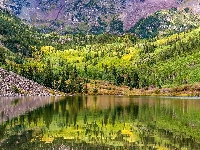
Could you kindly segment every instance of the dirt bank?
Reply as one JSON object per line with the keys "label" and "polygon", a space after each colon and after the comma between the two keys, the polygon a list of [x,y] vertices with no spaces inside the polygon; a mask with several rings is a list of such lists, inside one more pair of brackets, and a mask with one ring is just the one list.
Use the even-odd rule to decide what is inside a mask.
{"label": "dirt bank", "polygon": [[145,96],[149,96],[153,95],[160,96],[200,96],[200,84],[198,83],[197,83],[193,85],[188,84],[177,86],[179,87],[167,88],[157,88],[152,86],[139,89],[137,89],[133,88],[132,90],[127,86],[123,85],[121,86],[117,86],[112,83],[105,81],[92,81],[91,79],[90,83],[87,84],[88,90],[88,94],[91,95],[95,94],[100,95],[122,95]]}

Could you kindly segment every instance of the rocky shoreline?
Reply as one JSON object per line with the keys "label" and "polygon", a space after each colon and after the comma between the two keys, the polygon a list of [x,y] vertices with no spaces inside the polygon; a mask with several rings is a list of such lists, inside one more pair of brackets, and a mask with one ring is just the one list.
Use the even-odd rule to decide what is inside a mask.
{"label": "rocky shoreline", "polygon": [[[83,95],[117,95],[148,96],[196,96],[200,97],[200,84],[190,85],[183,85],[178,87],[170,88],[160,88],[162,89],[154,88],[150,88],[136,89],[130,90],[129,87],[125,86],[116,86],[112,84],[108,83],[104,81],[97,81],[95,80],[88,84],[88,93]],[[34,96],[66,96],[68,95],[64,93],[41,85],[35,82],[10,71],[8,71],[2,68],[0,68],[0,97],[13,97]],[[94,89],[98,89],[96,93],[94,93]],[[70,94],[73,95],[80,95],[76,93],[77,94]],[[93,82],[95,82],[98,84],[93,84]]]}
{"label": "rocky shoreline", "polygon": [[51,89],[41,85],[33,81],[21,76],[16,74],[11,71],[8,71],[2,68],[0,68],[0,97],[7,97],[32,96],[62,96],[66,94],[60,92],[56,90]]}

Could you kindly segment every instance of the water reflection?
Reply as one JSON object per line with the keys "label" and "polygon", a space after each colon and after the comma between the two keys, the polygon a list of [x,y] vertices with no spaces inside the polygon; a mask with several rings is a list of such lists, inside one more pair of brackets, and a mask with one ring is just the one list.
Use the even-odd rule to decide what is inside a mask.
{"label": "water reflection", "polygon": [[[6,106],[0,109],[3,110],[2,121],[5,120],[0,126],[0,148],[7,149],[7,148],[11,149],[60,149],[118,149],[196,149],[200,149],[200,100],[196,99],[181,99],[173,98],[151,97],[101,96],[78,96],[76,97],[49,98],[37,100],[31,99],[16,99],[12,100],[6,99],[1,99],[0,102]],[[11,113],[4,113],[8,109]],[[10,118],[6,120],[5,114]],[[39,106],[39,108],[34,109]]]}
{"label": "water reflection", "polygon": [[0,97],[0,114],[1,112],[0,123],[1,123],[4,121],[6,121],[18,116],[34,110],[38,108],[39,107],[45,106],[46,104],[50,104],[50,103],[59,101],[60,100],[64,98],[60,97],[18,97],[20,98],[12,97]]}

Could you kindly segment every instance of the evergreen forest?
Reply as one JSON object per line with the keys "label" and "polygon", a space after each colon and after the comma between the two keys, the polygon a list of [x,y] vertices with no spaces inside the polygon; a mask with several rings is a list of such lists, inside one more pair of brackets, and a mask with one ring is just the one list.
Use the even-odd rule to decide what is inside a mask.
{"label": "evergreen forest", "polygon": [[[105,33],[96,35],[90,34],[69,34],[61,35],[54,32],[46,34],[22,21],[5,10],[0,10],[0,67],[18,74],[39,83],[40,84],[53,89],[59,90],[65,93],[88,93],[88,84],[94,83],[93,93],[97,93],[98,89],[96,86],[97,81],[108,82],[116,86],[124,86],[130,89],[147,89],[150,87],[161,89],[162,88],[170,88],[188,85],[196,85],[200,80],[200,28],[196,26],[180,32],[175,32],[160,36],[154,33],[152,37],[141,37],[133,33],[113,34]],[[152,20],[151,17],[147,19]]]}

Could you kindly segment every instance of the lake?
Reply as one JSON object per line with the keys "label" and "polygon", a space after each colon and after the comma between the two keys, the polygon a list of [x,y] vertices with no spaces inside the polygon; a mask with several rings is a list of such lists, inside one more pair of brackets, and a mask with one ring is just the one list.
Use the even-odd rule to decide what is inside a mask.
{"label": "lake", "polygon": [[96,149],[114,149],[118,150],[125,149],[144,149],[151,150],[180,149],[193,149],[195,150],[200,149],[200,98],[196,97],[187,98],[181,97],[153,97],[119,96],[71,96],[67,97],[35,97],[13,98],[0,98],[0,149],[21,149],[19,150],[28,149],[26,150],[35,149],[81,149],[85,150]]}

